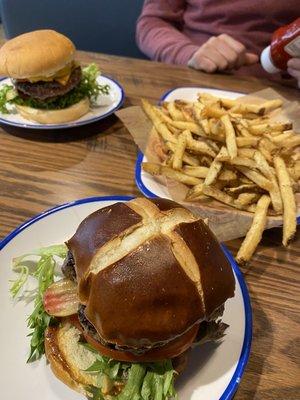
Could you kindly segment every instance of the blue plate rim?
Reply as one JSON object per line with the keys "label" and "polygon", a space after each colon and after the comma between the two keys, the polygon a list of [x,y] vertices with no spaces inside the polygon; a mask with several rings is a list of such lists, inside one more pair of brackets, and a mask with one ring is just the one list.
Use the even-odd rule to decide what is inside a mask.
{"label": "blue plate rim", "polygon": [[[230,252],[224,244],[222,244],[222,248],[234,271],[241,289],[244,304],[245,324],[244,338],[240,357],[235,371],[230,381],[220,399],[221,400],[230,400],[233,396],[237,389],[239,384],[248,360],[250,352],[252,337],[252,309],[249,294],[243,275]],[[58,205],[43,212],[29,219],[15,229],[4,238],[0,243],[0,251],[19,234],[31,225],[48,216],[59,211],[82,204],[105,201],[127,201],[133,199],[133,196],[122,196],[117,195],[113,196],[98,196],[85,198]]]}
{"label": "blue plate rim", "polygon": [[[24,124],[16,122],[9,121],[0,117],[0,124],[7,125],[26,129],[45,130],[66,129],[73,128],[89,124],[103,119],[111,115],[116,111],[123,105],[125,98],[125,92],[123,88],[119,82],[112,78],[104,74],[99,75],[108,79],[113,82],[120,90],[121,94],[121,98],[119,102],[113,109],[102,115],[94,117],[90,119],[76,122],[76,121],[64,124],[42,125],[43,124],[37,125],[31,125],[24,123]],[[9,78],[5,77],[0,79],[0,82]]]}

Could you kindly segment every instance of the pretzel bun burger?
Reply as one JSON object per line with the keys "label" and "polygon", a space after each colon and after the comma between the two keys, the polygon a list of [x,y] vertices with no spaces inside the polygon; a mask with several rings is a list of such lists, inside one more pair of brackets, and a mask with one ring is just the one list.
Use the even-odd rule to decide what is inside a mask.
{"label": "pretzel bun burger", "polygon": [[[87,385],[93,385],[94,376],[83,372],[91,364],[91,360],[85,360],[86,355],[82,348],[78,350],[79,342],[87,342],[94,353],[115,360],[136,365],[171,360],[174,368],[194,343],[207,334],[209,325],[219,329],[225,301],[234,296],[235,282],[231,267],[214,235],[203,221],[187,209],[170,200],[138,198],[125,203],[120,202],[94,212],[81,222],[74,236],[66,243],[69,251],[62,268],[66,278],[50,286],[44,296],[44,307],[49,314],[58,317],[59,323],[48,328],[45,339],[46,354],[55,375],[72,388],[84,392]],[[114,381],[108,395],[115,394],[117,389]],[[213,337],[218,338],[215,331]]]}

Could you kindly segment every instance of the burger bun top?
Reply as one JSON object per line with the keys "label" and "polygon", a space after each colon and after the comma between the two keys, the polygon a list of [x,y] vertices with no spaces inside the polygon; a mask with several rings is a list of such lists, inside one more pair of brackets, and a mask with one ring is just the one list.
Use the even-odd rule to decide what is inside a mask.
{"label": "burger bun top", "polygon": [[36,30],[38,31],[29,32],[16,37],[6,42],[0,49],[0,74],[16,79],[25,79],[37,77],[50,76],[60,70],[74,59],[75,47],[71,40],[65,36],[53,30]]}

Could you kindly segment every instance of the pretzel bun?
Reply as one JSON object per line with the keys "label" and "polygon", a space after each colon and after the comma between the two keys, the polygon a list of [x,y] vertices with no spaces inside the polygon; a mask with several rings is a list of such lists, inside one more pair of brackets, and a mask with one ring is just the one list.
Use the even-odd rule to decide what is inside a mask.
{"label": "pretzel bun", "polygon": [[[223,305],[226,300],[234,295],[235,281],[231,267],[216,238],[204,222],[187,209],[170,200],[137,198],[126,203],[120,202],[97,211],[87,217],[79,226],[75,234],[66,244],[74,256],[80,302],[85,306],[85,316],[96,330],[101,343],[122,351],[143,349],[144,353],[166,348],[183,337],[187,337],[190,345],[192,331],[201,321],[210,320]],[[174,352],[168,352],[168,359],[179,354],[175,345]],[[182,352],[186,350],[186,346],[182,346]]]}
{"label": "pretzel bun", "polygon": [[62,320],[61,325],[52,326],[48,327],[45,333],[45,353],[48,361],[55,376],[72,389],[86,395],[86,391],[85,388],[90,385],[97,386],[97,377],[94,375],[86,373],[84,370],[91,366],[95,360],[95,356],[89,351],[79,344],[81,331],[66,320]]}

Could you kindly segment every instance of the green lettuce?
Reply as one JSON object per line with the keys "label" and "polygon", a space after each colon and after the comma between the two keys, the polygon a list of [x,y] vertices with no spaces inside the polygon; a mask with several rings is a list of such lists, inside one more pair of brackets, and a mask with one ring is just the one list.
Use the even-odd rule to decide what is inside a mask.
{"label": "green lettuce", "polygon": [[[99,388],[89,386],[86,391],[90,394],[89,399],[94,400],[110,399],[121,400],[161,400],[176,399],[177,395],[174,386],[174,377],[176,373],[173,368],[171,360],[167,360],[159,362],[145,363],[129,363],[121,362],[102,356],[88,344],[81,343],[87,348],[94,353],[96,357],[96,361],[85,371],[92,374],[97,375],[97,380],[99,384]],[[124,387],[118,395],[104,395],[107,391],[107,387],[113,387],[115,382]]]}
{"label": "green lettuce", "polygon": [[31,98],[24,99],[17,94],[12,85],[3,85],[0,89],[0,112],[6,114],[11,111],[7,107],[8,104],[14,104],[26,106],[39,109],[63,109],[71,106],[77,103],[87,96],[93,104],[98,95],[103,94],[108,95],[110,91],[110,85],[101,85],[96,81],[99,74],[99,70],[96,64],[90,64],[90,65],[82,69],[82,77],[80,83],[72,90],[64,95],[55,98],[51,100],[44,101]]}
{"label": "green lettuce", "polygon": [[[22,293],[22,300],[29,301],[34,300],[34,310],[28,318],[27,323],[30,330],[29,336],[31,336],[30,347],[30,353],[27,362],[31,362],[40,358],[44,353],[44,332],[49,325],[53,318],[48,315],[44,309],[43,304],[43,296],[45,291],[54,281],[56,263],[56,258],[64,259],[67,253],[67,249],[65,245],[56,245],[42,248],[28,254],[18,257],[13,260],[13,271],[19,274],[16,280],[11,281],[10,292],[14,299],[24,286],[29,276],[34,277],[37,281],[37,285],[36,290]],[[30,269],[28,261],[28,257],[36,256],[38,260],[32,264]]]}

